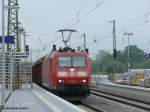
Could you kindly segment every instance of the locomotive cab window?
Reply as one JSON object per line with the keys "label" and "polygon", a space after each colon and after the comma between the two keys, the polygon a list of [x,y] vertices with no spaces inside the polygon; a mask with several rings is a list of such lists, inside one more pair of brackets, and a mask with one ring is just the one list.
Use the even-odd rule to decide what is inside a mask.
{"label": "locomotive cab window", "polygon": [[85,57],[77,56],[70,57],[68,56],[63,56],[65,57],[61,56],[63,57],[58,57],[58,65],[61,67],[85,67],[86,63]]}
{"label": "locomotive cab window", "polygon": [[58,65],[61,67],[70,67],[71,65],[71,57],[58,57]]}
{"label": "locomotive cab window", "polygon": [[72,62],[74,67],[84,67],[85,65],[85,57],[78,56],[74,56],[73,58],[72,56],[72,61],[74,62]]}

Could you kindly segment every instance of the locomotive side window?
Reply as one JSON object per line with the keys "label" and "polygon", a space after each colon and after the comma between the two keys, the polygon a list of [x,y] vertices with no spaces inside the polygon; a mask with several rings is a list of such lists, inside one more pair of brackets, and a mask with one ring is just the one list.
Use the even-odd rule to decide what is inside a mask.
{"label": "locomotive side window", "polygon": [[71,65],[71,57],[58,57],[58,65],[61,67],[70,67]]}
{"label": "locomotive side window", "polygon": [[77,56],[73,56],[75,57],[72,57],[73,66],[76,67],[84,67],[85,65],[85,57]]}

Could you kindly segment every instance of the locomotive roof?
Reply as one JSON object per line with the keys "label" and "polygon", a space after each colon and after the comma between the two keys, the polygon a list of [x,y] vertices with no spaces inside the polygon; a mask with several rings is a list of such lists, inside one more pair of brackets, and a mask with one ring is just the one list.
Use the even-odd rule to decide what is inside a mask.
{"label": "locomotive roof", "polygon": [[63,55],[61,56],[66,55],[71,56],[72,55],[76,55],[87,56],[89,54],[86,52],[62,52],[56,51],[52,53],[51,56],[52,58],[54,55],[58,55],[60,56]]}

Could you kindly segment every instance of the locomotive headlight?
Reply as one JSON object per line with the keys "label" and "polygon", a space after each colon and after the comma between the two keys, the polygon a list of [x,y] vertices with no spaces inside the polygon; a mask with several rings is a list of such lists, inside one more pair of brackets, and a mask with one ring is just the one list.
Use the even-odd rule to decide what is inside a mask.
{"label": "locomotive headlight", "polygon": [[87,75],[86,71],[81,71],[77,73],[77,75],[82,77],[86,77]]}
{"label": "locomotive headlight", "polygon": [[64,83],[64,80],[58,80],[59,83]]}
{"label": "locomotive headlight", "polygon": [[70,71],[73,72],[75,71],[74,68],[71,68]]}
{"label": "locomotive headlight", "polygon": [[57,75],[60,77],[66,77],[67,76],[67,72],[65,72],[59,71]]}
{"label": "locomotive headlight", "polygon": [[84,83],[87,81],[85,79],[81,81]]}
{"label": "locomotive headlight", "polygon": [[60,83],[63,81],[61,80],[57,81]]}

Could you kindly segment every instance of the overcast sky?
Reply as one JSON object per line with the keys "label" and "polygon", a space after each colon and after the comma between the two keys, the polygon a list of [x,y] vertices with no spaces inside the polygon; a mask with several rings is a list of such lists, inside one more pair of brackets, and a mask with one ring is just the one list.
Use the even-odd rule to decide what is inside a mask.
{"label": "overcast sky", "polygon": [[[127,41],[126,37],[122,35],[125,32],[132,32],[135,34],[131,38],[131,44],[135,44],[142,49],[147,50],[150,48],[150,23],[143,23],[150,18],[150,14],[145,14],[150,11],[150,0],[108,0],[104,3],[98,7],[90,14],[80,21],[80,19],[84,16],[97,4],[97,0],[20,0],[19,4],[20,6],[19,15],[19,19],[23,26],[26,30],[30,36],[27,41],[33,50],[41,48],[40,44],[39,39],[40,38],[42,45],[47,45],[52,46],[50,42],[53,42],[60,45],[61,39],[61,35],[56,33],[57,30],[71,26],[75,21],[79,20],[79,23],[71,28],[75,29],[81,32],[73,35],[71,43],[74,44],[74,47],[81,45],[83,42],[83,38],[79,37],[81,33],[85,33],[87,37],[87,47],[89,47],[92,57],[94,57],[98,49],[103,49],[107,50],[112,51],[112,24],[109,23],[109,21],[115,19],[116,21],[116,31],[120,33],[117,34],[117,49],[122,49],[127,45]],[[97,41],[95,44],[93,41],[95,38]],[[98,0],[99,3],[103,0]],[[78,11],[78,16],[77,14]]]}

